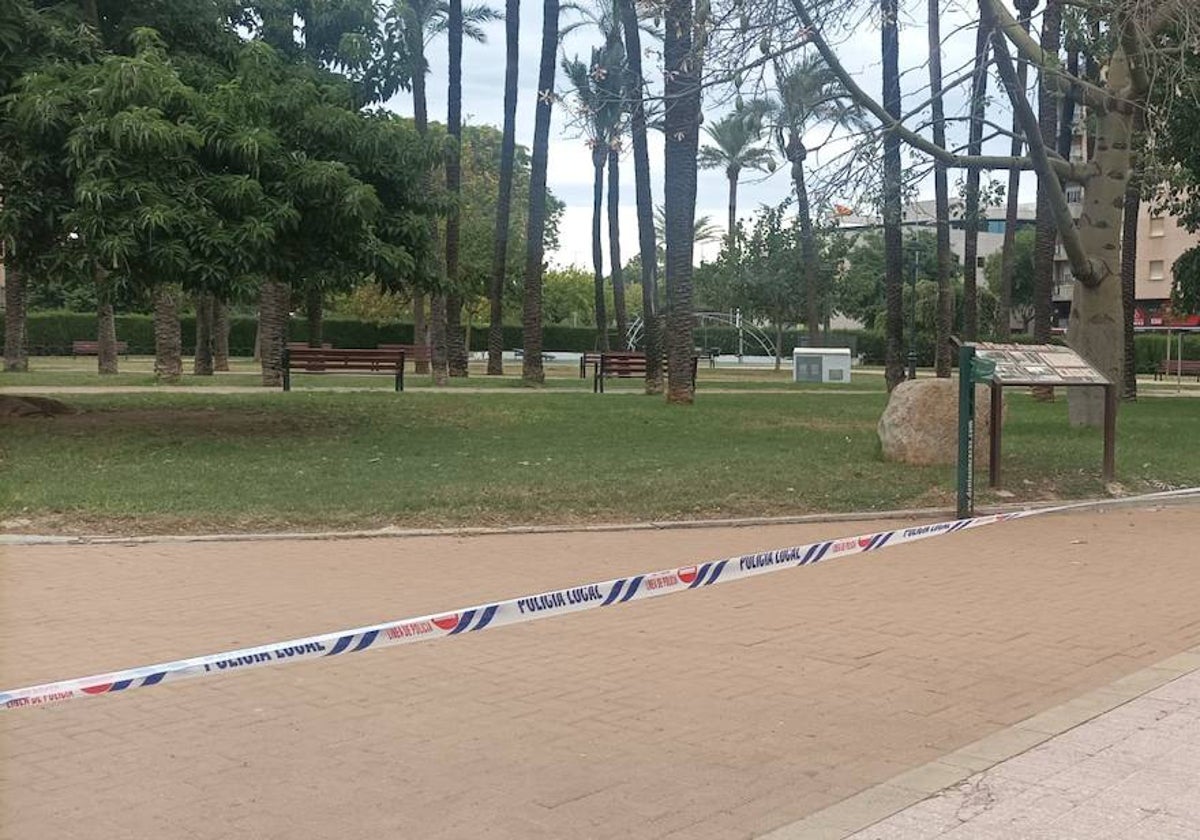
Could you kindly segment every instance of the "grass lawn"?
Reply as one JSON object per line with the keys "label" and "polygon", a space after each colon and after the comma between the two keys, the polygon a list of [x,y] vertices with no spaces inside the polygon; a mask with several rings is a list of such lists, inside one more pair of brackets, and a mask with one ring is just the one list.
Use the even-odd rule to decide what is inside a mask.
{"label": "grass lawn", "polygon": [[[378,392],[90,394],[65,398],[82,412],[73,416],[0,420],[0,519],[5,530],[67,533],[196,531],[339,527],[592,522],[889,509],[908,506],[953,506],[954,467],[916,468],[883,462],[874,429],[885,402],[885,393],[713,393],[689,408],[669,407],[657,398],[550,394],[476,394],[426,390],[397,395],[382,387]],[[1067,427],[1065,400],[1045,406],[1014,392],[1004,442],[1006,487],[1019,501],[1103,495],[1100,433]],[[1200,449],[1183,441],[1200,433],[1200,404],[1191,399],[1149,399],[1121,408],[1117,478],[1131,493],[1200,483]]]}

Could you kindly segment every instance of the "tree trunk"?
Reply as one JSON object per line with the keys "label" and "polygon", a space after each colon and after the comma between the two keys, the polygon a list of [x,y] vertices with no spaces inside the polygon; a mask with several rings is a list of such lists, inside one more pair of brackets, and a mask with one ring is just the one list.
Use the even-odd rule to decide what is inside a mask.
{"label": "tree trunk", "polygon": [[263,280],[260,292],[259,319],[259,350],[263,387],[275,387],[282,385],[282,353],[287,340],[290,302],[290,290],[287,284],[271,278]]}
{"label": "tree trunk", "polygon": [[447,130],[450,138],[445,165],[447,191],[453,202],[446,220],[446,272],[449,291],[445,299],[446,324],[445,335],[449,376],[466,377],[468,373],[468,359],[461,326],[462,300],[459,258],[461,221],[459,210],[459,200],[461,193],[461,137],[463,17],[462,0],[448,0],[449,81]]}
{"label": "tree trunk", "polygon": [[[891,130],[884,135],[883,178],[883,221],[884,235],[886,320],[885,377],[889,392],[903,380],[905,374],[902,353],[903,338],[902,215],[901,198],[902,176],[899,134]],[[902,118],[898,53],[898,0],[880,0],[882,42],[883,106],[897,123]]]}
{"label": "tree trunk", "polygon": [[193,370],[194,375],[209,376],[213,375],[213,351],[214,315],[213,311],[214,297],[210,292],[202,292],[196,295],[195,304],[196,313],[195,320],[195,346]]}
{"label": "tree trunk", "polygon": [[[1038,174],[1035,240],[1033,255],[1034,269],[1034,339],[1039,343],[1048,343],[1052,336],[1054,275],[1054,257],[1057,246],[1058,233],[1050,202],[1051,185],[1045,178],[1058,176]],[[1043,143],[1049,146],[1056,142],[1059,103],[1056,88],[1043,70],[1039,75],[1038,97],[1038,121]],[[1059,54],[1062,16],[1059,0],[1047,0],[1042,22],[1040,47],[1054,57]],[[1057,137],[1058,153],[1065,159],[1069,159],[1071,142],[1071,125],[1073,121],[1073,100],[1069,97],[1063,97],[1062,133]],[[1033,398],[1040,401],[1054,400],[1054,386],[1037,386],[1030,390]],[[1078,54],[1076,50],[1074,71],[1078,72]]]}
{"label": "tree trunk", "polygon": [[[1075,281],[1068,331],[1068,343],[1113,383],[1122,383],[1124,321],[1120,275],[1120,225],[1126,187],[1130,170],[1133,127],[1132,117],[1114,110],[1097,115],[1093,164],[1096,172],[1085,184],[1083,211],[1077,223],[1079,243],[1089,260],[1092,277]],[[1098,387],[1080,387],[1068,389],[1069,418],[1072,425],[1101,426],[1104,415],[1104,390]],[[1123,47],[1117,46],[1109,60],[1106,88],[1117,96],[1131,84],[1130,69]]]}
{"label": "tree trunk", "polygon": [[464,331],[462,322],[463,300],[461,294],[451,293],[446,296],[446,333],[448,373],[452,377],[463,378],[469,375],[469,360],[468,333]]}
{"label": "tree trunk", "polygon": [[[1005,227],[1002,246],[996,329],[997,337],[1003,341],[1011,336],[1013,274],[1015,265],[1015,238],[1018,219],[1020,182],[1021,171],[1013,166],[1009,171],[1006,199]],[[1024,146],[1021,136],[1021,127],[1018,117],[1014,114],[1012,127],[1013,135],[1009,154],[1014,158],[1021,157]],[[1018,0],[1019,20],[1021,26],[1027,34],[1030,28],[1030,16],[1038,0]],[[1028,64],[1022,61],[1017,66],[1018,85],[1023,96],[1027,94]]]}
{"label": "tree trunk", "polygon": [[544,381],[542,354],[542,280],[544,268],[544,242],[546,215],[546,184],[551,113],[554,100],[554,86],[558,40],[559,0],[544,0],[542,36],[530,178],[530,207],[527,220],[526,255],[522,317],[524,349],[522,371],[523,382],[528,385],[541,385]]}
{"label": "tree trunk", "polygon": [[98,372],[103,375],[118,373],[118,357],[114,310],[111,300],[111,284],[108,279],[106,271],[94,265],[93,274],[96,282],[98,306]]}
{"label": "tree trunk", "polygon": [[[978,237],[980,221],[980,198],[979,193],[981,174],[979,167],[968,167],[965,179],[964,198],[964,249],[963,253],[964,293],[963,309],[964,313],[963,338],[968,341],[977,341],[979,324],[977,283],[978,273]],[[990,33],[987,27],[981,25],[977,31],[976,53],[971,92],[968,155],[975,156],[981,154],[986,102]]]}
{"label": "tree trunk", "polygon": [[434,384],[440,386],[448,384],[448,347],[447,324],[447,296],[441,293],[437,293],[431,296],[430,322],[431,344],[431,365]]}
{"label": "tree trunk", "polygon": [[1133,332],[1133,312],[1138,302],[1138,289],[1136,285],[1136,270],[1138,266],[1138,213],[1141,208],[1141,173],[1135,169],[1127,184],[1121,228],[1121,304],[1124,311],[1122,322],[1123,378],[1121,384],[1121,399],[1127,402],[1138,402],[1138,359],[1134,353]]}
{"label": "tree trunk", "polygon": [[[428,346],[430,342],[429,330],[426,318],[426,311],[425,304],[426,298],[424,294],[414,294],[412,300],[412,307],[414,328],[413,343],[417,345],[423,345]],[[414,363],[414,372],[418,374],[430,374],[430,363],[428,358],[418,358]]]}
{"label": "tree trunk", "polygon": [[797,197],[797,213],[800,227],[801,265],[805,288],[805,315],[806,329],[811,347],[819,346],[819,268],[804,169],[807,152],[798,133],[791,133],[787,151],[791,164],[794,186]]}
{"label": "tree trunk", "polygon": [[214,301],[214,316],[213,320],[214,340],[214,370],[224,372],[229,371],[229,336],[230,330],[229,311],[227,302],[217,297]]}
{"label": "tree trunk", "polygon": [[665,113],[665,169],[664,188],[667,313],[666,345],[668,365],[667,401],[671,403],[690,404],[694,401],[694,387],[691,377],[691,362],[694,351],[693,328],[692,280],[700,107],[700,57],[693,49],[693,0],[667,0],[665,7],[664,73]]}
{"label": "tree trunk", "polygon": [[776,320],[775,353],[774,370],[778,372],[781,368],[781,362],[783,351],[783,325],[780,320]]}
{"label": "tree trunk", "polygon": [[726,173],[728,184],[728,214],[727,247],[731,255],[736,247],[737,235],[737,199],[740,174],[740,169],[732,166],[727,168]]}
{"label": "tree trunk", "polygon": [[503,375],[503,294],[507,269],[507,255],[511,210],[515,147],[515,126],[519,63],[519,18],[520,0],[506,0],[505,20],[506,42],[506,61],[503,128],[491,283],[489,287],[489,323],[487,375]]}
{"label": "tree trunk", "polygon": [[153,327],[155,347],[154,373],[157,380],[170,384],[178,382],[182,374],[182,333],[178,310],[178,290],[170,284],[158,284],[154,291]]}
{"label": "tree trunk", "polygon": [[26,308],[27,292],[24,273],[16,269],[11,262],[6,263],[5,310],[4,370],[8,372],[28,372],[27,325],[27,312]]}
{"label": "tree trunk", "polygon": [[607,157],[606,151],[602,148],[592,151],[594,172],[593,191],[592,254],[594,277],[594,306],[595,324],[597,332],[595,346],[599,351],[609,351],[608,332],[603,265],[602,226],[604,186],[604,167]]}
{"label": "tree trunk", "polygon": [[628,320],[620,252],[620,225],[619,220],[620,192],[619,156],[616,150],[610,150],[608,156],[609,177],[608,182],[608,225],[610,260],[610,269],[615,313],[618,349],[627,350],[628,332]]}
{"label": "tree trunk", "polygon": [[320,348],[323,343],[323,310],[324,296],[322,288],[315,284],[310,284],[305,291],[305,306],[308,335],[307,343],[309,347]]}
{"label": "tree trunk", "polygon": [[[949,340],[954,308],[953,293],[950,282],[951,264],[949,192],[947,166],[944,162],[934,161],[937,258],[937,306],[935,336],[935,376],[946,378],[951,374],[951,351]],[[928,26],[930,93],[932,104],[933,143],[942,148],[946,147],[942,78],[940,24],[940,0],[928,0]]]}
{"label": "tree trunk", "polygon": [[644,99],[644,80],[642,72],[639,22],[633,0],[617,0],[625,39],[631,94],[630,123],[635,175],[635,185],[639,238],[639,252],[642,266],[643,332],[647,366],[645,389],[646,394],[660,394],[663,389],[660,320],[658,316],[656,236],[654,226]]}

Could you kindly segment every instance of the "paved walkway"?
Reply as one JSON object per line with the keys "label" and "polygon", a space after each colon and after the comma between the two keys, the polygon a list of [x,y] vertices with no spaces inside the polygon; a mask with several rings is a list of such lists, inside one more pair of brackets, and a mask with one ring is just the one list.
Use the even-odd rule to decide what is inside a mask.
{"label": "paved walkway", "polygon": [[[1196,575],[1197,508],[1175,507],[1029,519],[818,566],[621,607],[423,645],[163,686],[52,707],[0,712],[0,838],[463,838],[745,838],[764,835],[1200,642],[1200,575]],[[0,686],[15,686],[326,631],[720,556],[876,529],[864,524],[674,531],[292,542],[6,547],[0,550]]]}
{"label": "paved walkway", "polygon": [[1119,838],[1126,840],[1194,840],[1200,836],[1200,670],[1196,670],[1020,755],[1003,762],[853,835],[853,840],[1011,840],[1018,837],[1051,840]]}

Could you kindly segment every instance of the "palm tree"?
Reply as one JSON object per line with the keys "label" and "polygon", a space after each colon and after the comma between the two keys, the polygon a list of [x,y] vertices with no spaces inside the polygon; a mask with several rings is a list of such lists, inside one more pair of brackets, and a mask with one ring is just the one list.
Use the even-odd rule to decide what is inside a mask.
{"label": "palm tree", "polygon": [[461,195],[461,139],[463,16],[462,0],[449,0],[448,24],[449,62],[447,129],[450,139],[446,152],[445,170],[447,191],[452,203],[446,222],[445,235],[445,246],[448,292],[446,298],[446,331],[449,376],[466,378],[468,371],[468,354],[461,326],[462,295],[459,286],[460,279],[459,262],[460,219],[457,203]]}
{"label": "palm tree", "polygon": [[627,71],[626,89],[633,151],[642,281],[644,337],[645,354],[647,359],[645,387],[646,394],[657,394],[662,392],[661,333],[658,313],[656,239],[655,234],[648,154],[647,124],[644,100],[644,80],[641,63],[640,27],[634,0],[617,0],[626,47]]}
{"label": "palm tree", "polygon": [[[883,142],[882,211],[884,236],[886,313],[885,326],[885,378],[889,394],[905,377],[900,347],[903,339],[902,266],[902,172],[899,135],[894,132],[886,132]],[[897,123],[902,117],[899,65],[898,0],[880,0],[883,106]]]}
{"label": "palm tree", "polygon": [[771,172],[775,170],[775,159],[770,150],[760,144],[763,136],[763,120],[770,110],[770,102],[760,99],[754,99],[747,103],[739,103],[735,109],[717,122],[705,127],[705,132],[715,145],[706,145],[700,148],[698,164],[702,169],[724,169],[729,185],[728,216],[728,241],[730,250],[734,247],[736,236],[738,183],[743,169]]}
{"label": "palm tree", "polygon": [[585,64],[578,58],[563,59],[562,67],[572,86],[586,141],[591,151],[594,174],[593,195],[592,251],[595,287],[595,311],[598,349],[608,350],[608,321],[605,306],[603,248],[601,237],[604,191],[604,169],[612,150],[618,149],[623,107],[622,95],[624,52],[620,39],[608,39],[605,44],[592,50],[590,66]]}
{"label": "palm tree", "polygon": [[487,375],[503,375],[503,293],[507,262],[508,230],[510,220],[515,151],[515,124],[519,63],[519,21],[520,0],[506,0],[505,19],[506,45],[506,59],[503,128],[491,282],[489,286],[489,327]]}
{"label": "palm tree", "polygon": [[[963,338],[974,342],[978,337],[977,271],[978,237],[980,226],[980,189],[981,173],[979,167],[970,167],[965,175],[963,219],[964,230],[963,265],[964,278],[963,293]],[[973,71],[970,105],[970,118],[967,154],[973,156],[981,154],[986,102],[990,32],[985,25],[978,28],[976,44],[976,58]]]}
{"label": "palm tree", "polygon": [[542,38],[535,116],[534,136],[531,154],[530,205],[527,221],[526,250],[522,320],[523,326],[523,381],[528,385],[540,385],[545,381],[542,360],[542,279],[544,268],[544,240],[546,216],[546,185],[550,124],[554,93],[560,0],[544,0]]}
{"label": "palm tree", "polygon": [[[429,69],[425,51],[433,39],[450,28],[450,6],[448,0],[395,0],[389,15],[391,25],[398,27],[407,57],[413,100],[415,129],[423,136],[428,133],[428,112],[426,78]],[[430,333],[435,381],[444,381],[446,371],[446,308],[443,301],[436,300],[431,303]],[[480,43],[487,40],[481,25],[499,18],[498,13],[485,3],[461,8],[461,35]],[[423,343],[424,294],[413,294],[414,343]],[[417,372],[424,372],[425,362],[416,362]],[[431,234],[437,240],[436,223],[431,223]],[[460,57],[462,37],[458,38]],[[459,106],[461,114],[461,96]]]}
{"label": "palm tree", "polygon": [[791,174],[797,198],[797,214],[800,227],[801,259],[806,291],[805,320],[810,342],[815,347],[819,342],[819,269],[816,243],[804,168],[808,150],[804,139],[807,131],[819,124],[826,124],[831,131],[841,128],[857,129],[865,126],[865,121],[857,105],[853,103],[833,72],[817,53],[808,53],[790,68],[776,63],[779,98],[772,108],[775,125],[775,137],[778,148],[791,165]]}
{"label": "palm tree", "polygon": [[[943,161],[935,161],[936,246],[937,250],[937,307],[935,337],[935,364],[937,377],[949,378],[951,371],[951,364],[949,340],[953,315],[953,298],[950,283],[951,256],[950,239],[948,169]],[[946,146],[941,57],[940,15],[941,11],[940,0],[927,0],[930,89],[933,142],[942,148]]]}

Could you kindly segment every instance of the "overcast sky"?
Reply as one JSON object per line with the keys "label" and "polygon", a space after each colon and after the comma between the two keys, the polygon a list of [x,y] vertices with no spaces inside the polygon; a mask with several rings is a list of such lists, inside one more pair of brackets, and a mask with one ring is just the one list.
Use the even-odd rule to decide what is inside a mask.
{"label": "overcast sky", "polygon": [[[548,170],[548,187],[566,204],[558,252],[546,255],[552,264],[590,266],[592,170],[589,153],[561,104],[554,107]],[[463,112],[467,123],[501,126],[505,54],[503,21],[488,24],[486,44],[465,43],[463,66]],[[521,15],[521,69],[517,119],[517,142],[530,147],[532,140],[543,4],[524,0]],[[927,34],[922,4],[916,19],[901,20],[901,68],[916,68],[903,79],[906,111],[928,95],[918,88],[927,85]],[[879,58],[880,38],[877,28],[866,27],[836,47],[841,60],[867,91],[878,98],[880,90]],[[971,61],[975,44],[975,28],[956,29],[970,25],[972,18],[958,3],[946,3],[942,18],[943,66],[947,78]],[[739,214],[744,220],[761,204],[775,204],[787,197],[791,188],[786,166],[769,177],[745,172],[739,194]],[[700,171],[696,214],[709,216],[724,231],[727,213],[727,182],[721,170]],[[431,119],[445,121],[447,90],[446,40],[441,37],[430,46],[429,107]],[[637,253],[636,212],[634,202],[632,161],[627,153],[622,162],[621,246],[624,261]],[[650,132],[650,153],[655,203],[662,202],[662,133]],[[559,52],[587,57],[598,38],[593,31],[578,30],[568,37]],[[965,113],[967,88],[947,94],[947,116]],[[1003,124],[1012,119],[1001,109],[994,77],[989,88],[993,104],[988,114]],[[388,106],[401,114],[412,115],[411,96],[401,93]],[[706,122],[718,120],[729,107],[710,102],[705,109]],[[1022,182],[1022,201],[1033,201],[1034,180],[1027,173]],[[991,144],[989,152],[1007,154],[1007,139]],[[702,250],[698,258],[712,258],[720,246],[712,245]],[[560,67],[555,84],[561,94],[567,87]],[[932,183],[922,185],[922,197],[932,197]],[[966,135],[952,128],[951,146]],[[647,61],[647,76],[654,74],[653,65]],[[814,132],[812,144],[825,132]],[[951,172],[952,197],[956,173]],[[503,2],[492,1],[502,11]]]}

